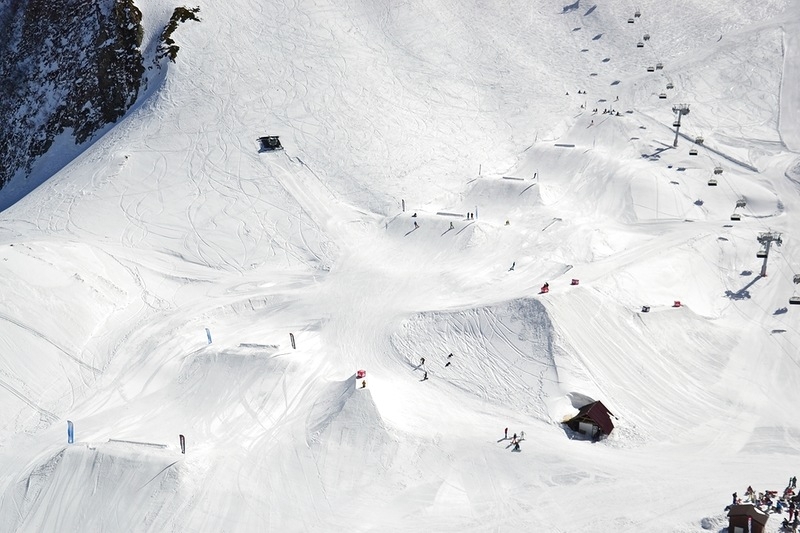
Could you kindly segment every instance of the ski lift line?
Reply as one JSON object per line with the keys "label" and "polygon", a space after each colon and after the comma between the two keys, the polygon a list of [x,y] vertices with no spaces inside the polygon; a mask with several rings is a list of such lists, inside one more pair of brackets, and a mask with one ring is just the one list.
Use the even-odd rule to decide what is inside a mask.
{"label": "ski lift line", "polygon": [[[771,333],[762,323],[755,320],[739,306],[733,306],[741,316],[743,318],[755,325],[767,333]],[[796,360],[789,351],[778,342],[779,347],[796,366],[800,369],[800,361]],[[766,315],[772,315],[769,311],[763,308],[754,298],[750,301]],[[798,330],[786,322],[781,322],[784,327],[796,334],[800,334]],[[799,347],[792,342],[788,337],[784,337],[785,341],[790,344],[794,351],[794,353],[798,353]]]}

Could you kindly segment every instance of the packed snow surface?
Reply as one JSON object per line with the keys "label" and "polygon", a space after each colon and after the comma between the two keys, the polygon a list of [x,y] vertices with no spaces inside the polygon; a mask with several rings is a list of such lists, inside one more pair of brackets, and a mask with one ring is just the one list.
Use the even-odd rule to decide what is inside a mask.
{"label": "packed snow surface", "polygon": [[[181,49],[165,76],[152,78],[145,101],[72,160],[51,153],[29,179],[41,185],[0,213],[0,531],[67,531],[228,532],[297,531],[721,532],[733,490],[781,490],[799,467],[800,308],[789,304],[800,259],[800,4],[786,0],[580,3],[353,0],[232,1],[201,4],[200,22],[185,23],[174,35]],[[561,423],[594,399],[609,407],[616,429],[599,443],[581,438]],[[150,43],[174,7],[164,0],[139,0]],[[285,151],[258,152],[257,137],[279,135]],[[673,105],[688,104],[674,148]],[[756,256],[766,232],[775,237],[766,262]],[[18,181],[0,200],[9,206],[25,185]],[[67,419],[75,424],[75,443],[67,444]],[[783,516],[777,514],[766,527],[775,533]],[[510,437],[525,431],[517,454]]]}

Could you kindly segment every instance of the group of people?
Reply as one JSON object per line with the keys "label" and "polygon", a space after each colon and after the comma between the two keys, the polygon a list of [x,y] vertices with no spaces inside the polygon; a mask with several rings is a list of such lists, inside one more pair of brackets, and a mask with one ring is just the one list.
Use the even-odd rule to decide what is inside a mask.
{"label": "group of people", "polygon": [[[424,373],[423,376],[422,381],[428,380],[428,373],[424,366],[426,361],[425,357],[420,357],[420,362],[417,368],[422,368]],[[447,360],[443,367],[447,367],[451,366],[452,361],[450,360],[455,356],[452,352],[447,356]]]}
{"label": "group of people", "polygon": [[763,512],[768,513],[782,514],[786,511],[787,515],[782,522],[782,531],[796,533],[800,527],[800,494],[796,494],[796,488],[797,480],[796,476],[791,476],[784,491],[779,496],[779,491],[769,490],[762,492],[756,491],[749,485],[742,499],[735,491],[732,495],[733,505],[742,504],[751,504]]}
{"label": "group of people", "polygon": [[[524,431],[521,431],[519,437],[515,432],[511,439],[511,445],[513,445],[513,451],[517,451],[517,452],[521,451],[520,448],[520,441],[524,440]],[[504,440],[508,440],[508,428],[505,428],[504,433]]]}

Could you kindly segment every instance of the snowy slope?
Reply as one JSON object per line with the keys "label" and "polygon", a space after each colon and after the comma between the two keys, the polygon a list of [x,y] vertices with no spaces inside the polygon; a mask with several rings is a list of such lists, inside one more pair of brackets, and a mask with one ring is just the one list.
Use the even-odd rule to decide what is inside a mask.
{"label": "snowy slope", "polygon": [[[201,6],[200,21],[180,27],[178,58],[144,103],[66,167],[0,215],[0,406],[0,528],[4,531],[620,531],[720,531],[732,491],[782,489],[799,448],[794,385],[800,377],[798,308],[787,305],[800,267],[798,224],[800,61],[796,33],[800,12],[791,2],[630,2],[542,7],[515,1],[509,3],[318,1],[252,3]],[[576,439],[560,423],[588,399],[601,399],[616,416],[614,433],[598,444]],[[163,0],[139,1],[147,32],[157,32],[173,7]],[[767,277],[760,277],[757,236],[781,231],[783,244],[770,250]],[[286,151],[258,154],[257,136],[279,134]],[[690,104],[674,150],[671,106]],[[503,428],[526,435],[517,454],[503,438]],[[66,419],[75,422],[76,443],[66,444]],[[365,389],[356,389],[356,370],[367,369]],[[706,140],[693,157],[688,150],[698,134]],[[186,435],[187,454],[181,455],[177,435]]]}

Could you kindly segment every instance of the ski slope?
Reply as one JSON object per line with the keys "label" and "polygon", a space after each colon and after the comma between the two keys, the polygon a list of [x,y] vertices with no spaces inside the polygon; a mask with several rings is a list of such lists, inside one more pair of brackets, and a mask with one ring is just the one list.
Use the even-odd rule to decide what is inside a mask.
{"label": "ski slope", "polygon": [[[800,372],[798,307],[788,305],[800,267],[800,116],[800,7],[789,1],[627,2],[541,6],[515,0],[505,3],[294,0],[201,5],[200,22],[185,23],[177,30],[178,61],[150,80],[145,99],[102,137],[76,150],[50,154],[29,179],[41,184],[0,214],[0,531],[429,531],[678,532],[723,531],[732,491],[783,489],[800,447],[800,425],[794,405]],[[615,414],[613,434],[597,443],[576,439],[561,423],[589,400],[600,400]],[[139,0],[150,51],[173,7],[163,0]],[[758,235],[780,232],[762,278]],[[279,134],[285,151],[259,154],[256,137]],[[675,149],[672,105],[689,104]],[[0,205],[12,203],[25,183],[0,192]],[[502,435],[525,431],[519,454]],[[75,443],[66,444],[66,420],[75,423]],[[777,532],[782,516],[771,516],[766,531]],[[357,388],[358,369],[366,369],[366,388]]]}

